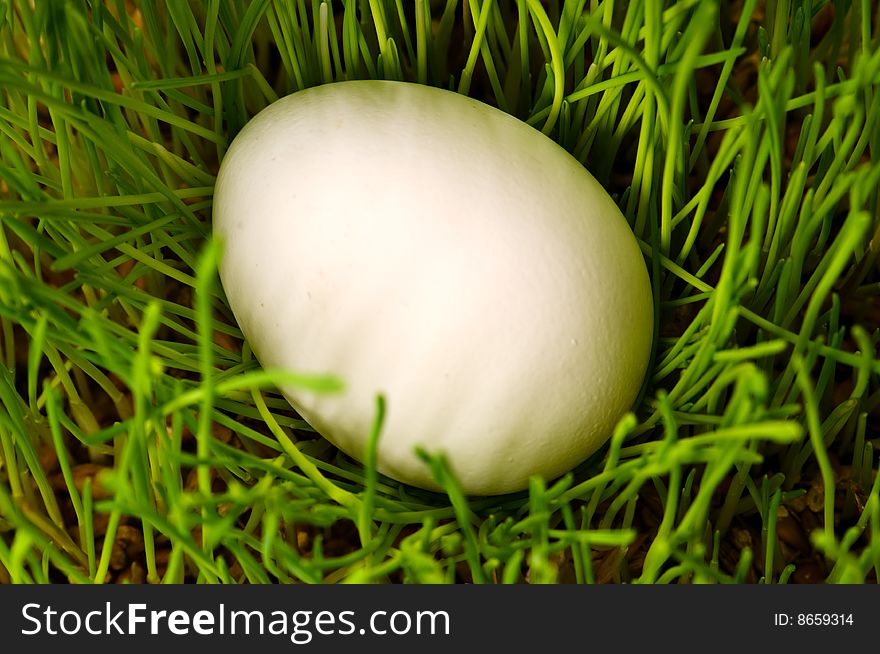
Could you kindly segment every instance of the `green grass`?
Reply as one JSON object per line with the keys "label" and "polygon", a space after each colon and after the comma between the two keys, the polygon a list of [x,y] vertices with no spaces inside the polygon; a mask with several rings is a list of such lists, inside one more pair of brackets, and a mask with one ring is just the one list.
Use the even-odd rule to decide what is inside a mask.
{"label": "green grass", "polygon": [[[880,329],[880,162],[880,18],[872,0],[834,3],[787,0],[759,3],[490,0],[398,0],[142,2],[75,0],[31,3],[0,1],[0,582],[507,582],[780,583],[803,581],[876,582],[880,573],[880,431]],[[345,457],[313,434],[274,389],[279,381],[332,391],[338,381],[259,368],[235,324],[216,278],[217,249],[211,244],[210,210],[215,172],[232,137],[254,113],[282,95],[332,80],[373,77],[411,80],[468,93],[526,120],[571,151],[612,192],[637,234],[651,270],[658,311],[652,367],[639,404],[619,425],[606,449],[560,480],[500,498],[465,498],[440,459],[428,461],[448,493],[434,494],[400,485]]]}

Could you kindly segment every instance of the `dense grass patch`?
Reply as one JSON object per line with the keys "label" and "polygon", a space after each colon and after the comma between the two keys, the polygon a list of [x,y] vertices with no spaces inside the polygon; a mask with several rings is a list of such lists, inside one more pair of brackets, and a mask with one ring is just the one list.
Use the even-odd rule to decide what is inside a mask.
{"label": "dense grass patch", "polygon": [[[154,582],[397,582],[876,582],[880,568],[880,478],[878,468],[880,393],[880,258],[880,92],[880,18],[872,0],[834,3],[804,0],[713,2],[478,0],[346,0],[142,2],[75,0],[31,3],[0,0],[0,582]],[[550,135],[578,158],[613,194],[639,239],[652,273],[658,311],[652,368],[638,406],[619,425],[607,449],[549,486],[536,479],[528,492],[497,498],[464,498],[439,461],[433,462],[448,494],[422,492],[375,475],[318,438],[273,389],[278,380],[332,390],[335,380],[260,369],[243,340],[217,282],[210,212],[215,174],[230,140],[250,116],[280,96],[316,84],[351,78],[399,79],[447,87],[500,107]]]}

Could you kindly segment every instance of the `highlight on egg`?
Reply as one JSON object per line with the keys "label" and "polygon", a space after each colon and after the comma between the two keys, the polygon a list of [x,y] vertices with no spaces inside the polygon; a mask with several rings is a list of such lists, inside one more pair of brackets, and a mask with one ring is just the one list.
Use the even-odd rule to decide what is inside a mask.
{"label": "highlight on egg", "polygon": [[222,162],[214,195],[213,229],[225,245],[219,273],[233,313],[263,366],[338,376],[346,386],[342,393],[320,394],[286,386],[280,390],[305,420],[347,454],[362,461],[374,421],[377,394],[385,395],[386,411],[377,453],[378,471],[400,481],[432,490],[440,488],[415,449],[443,453],[466,494],[493,495],[525,489],[532,475],[555,479],[598,450],[633,403],[646,374],[653,333],[653,302],[647,268],[633,233],[611,197],[578,161],[545,135],[500,110],[453,92],[416,84],[386,81],[347,81],[311,88],[278,100],[254,117],[238,134]]}

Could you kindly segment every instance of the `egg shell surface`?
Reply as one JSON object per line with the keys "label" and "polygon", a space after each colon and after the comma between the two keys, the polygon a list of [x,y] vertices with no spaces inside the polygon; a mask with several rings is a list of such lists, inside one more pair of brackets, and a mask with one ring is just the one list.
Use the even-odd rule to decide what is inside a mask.
{"label": "egg shell surface", "polygon": [[415,448],[443,453],[466,494],[493,495],[524,489],[533,474],[549,480],[569,470],[601,447],[635,399],[646,372],[653,332],[652,294],[645,263],[630,227],[610,196],[576,159],[545,135],[502,111],[456,93],[422,85],[385,81],[347,81],[311,88],[279,99],[255,116],[235,138],[222,163],[215,190],[213,222],[224,247],[219,272],[231,309],[262,366],[338,376],[346,386],[341,393],[319,394],[288,386],[280,390],[304,419],[339,448],[361,462],[376,417],[376,394],[385,395],[386,411],[378,446],[378,470],[395,479],[430,490],[439,488]]}

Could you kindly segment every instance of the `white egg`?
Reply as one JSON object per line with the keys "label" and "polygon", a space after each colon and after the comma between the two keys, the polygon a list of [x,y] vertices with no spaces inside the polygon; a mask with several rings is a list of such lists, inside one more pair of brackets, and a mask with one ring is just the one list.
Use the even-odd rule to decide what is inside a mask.
{"label": "white egg", "polygon": [[540,132],[499,110],[456,93],[420,85],[385,81],[351,81],[315,87],[283,98],[256,115],[236,137],[222,163],[215,190],[213,227],[225,245],[219,273],[231,307],[258,360],[265,366],[339,376],[346,388],[339,394],[317,394],[290,387],[280,389],[303,418],[344,452],[362,461],[380,393],[386,397],[386,414],[378,448],[378,470],[395,479],[432,490],[438,488],[415,447],[444,454],[466,493],[486,495],[525,489],[532,474],[549,480],[569,470],[599,448],[634,401],[646,371],[653,331],[652,295],[645,263],[628,223],[604,189],[572,156]]}

